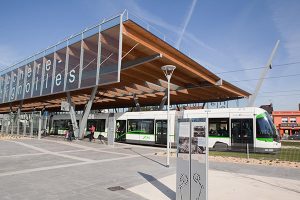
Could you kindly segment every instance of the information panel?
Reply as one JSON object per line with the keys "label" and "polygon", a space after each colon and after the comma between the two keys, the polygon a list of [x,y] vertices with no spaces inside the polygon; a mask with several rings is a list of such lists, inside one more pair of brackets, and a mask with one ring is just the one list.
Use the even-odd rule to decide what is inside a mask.
{"label": "information panel", "polygon": [[63,92],[76,90],[93,87],[97,85],[103,85],[118,82],[120,81],[121,58],[122,52],[122,35],[121,31],[122,15],[109,19],[109,20],[73,36],[58,44],[53,46],[42,52],[22,62],[19,67],[16,67],[9,71],[7,70],[0,75],[0,104],[29,98],[49,95]]}
{"label": "information panel", "polygon": [[193,199],[198,200],[207,200],[207,178],[208,166],[207,161],[208,157],[207,150],[207,141],[208,137],[207,135],[208,131],[206,121],[207,123],[207,118],[183,118],[178,120],[178,126],[177,130],[178,134],[177,161],[176,193],[176,200],[189,200]]}

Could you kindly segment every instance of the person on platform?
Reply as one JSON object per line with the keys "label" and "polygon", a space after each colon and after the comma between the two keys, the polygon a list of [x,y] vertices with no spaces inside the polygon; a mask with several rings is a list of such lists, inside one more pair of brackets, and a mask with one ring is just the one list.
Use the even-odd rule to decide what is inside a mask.
{"label": "person on platform", "polygon": [[93,123],[89,129],[90,133],[89,139],[90,143],[94,138],[95,126],[94,127]]}

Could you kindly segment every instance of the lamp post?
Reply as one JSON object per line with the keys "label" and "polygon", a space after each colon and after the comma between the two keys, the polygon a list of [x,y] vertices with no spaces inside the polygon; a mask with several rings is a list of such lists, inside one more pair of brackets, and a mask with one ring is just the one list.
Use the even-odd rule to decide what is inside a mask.
{"label": "lamp post", "polygon": [[170,163],[170,143],[169,139],[170,123],[169,117],[170,103],[170,80],[174,71],[176,68],[175,66],[171,65],[164,65],[166,66],[162,66],[161,68],[163,71],[168,81],[168,90],[167,92],[168,96],[167,115],[167,159],[166,166],[169,167]]}

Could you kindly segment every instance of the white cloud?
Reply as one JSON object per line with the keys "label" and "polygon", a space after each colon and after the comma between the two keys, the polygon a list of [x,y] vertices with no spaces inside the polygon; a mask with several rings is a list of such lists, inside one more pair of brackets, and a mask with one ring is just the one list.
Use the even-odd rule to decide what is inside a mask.
{"label": "white cloud", "polygon": [[197,1],[198,0],[193,0],[191,6],[191,7],[184,21],[184,23],[181,31],[180,32],[179,37],[176,43],[175,47],[178,48],[180,47],[182,40],[186,31],[186,29],[188,25],[194,11]]}

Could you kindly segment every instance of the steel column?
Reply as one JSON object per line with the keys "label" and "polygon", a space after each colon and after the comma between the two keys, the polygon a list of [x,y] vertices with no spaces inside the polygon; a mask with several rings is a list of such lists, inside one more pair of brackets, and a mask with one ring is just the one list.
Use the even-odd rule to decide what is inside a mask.
{"label": "steel column", "polygon": [[30,118],[31,120],[30,127],[30,137],[33,137],[33,115],[34,113],[33,110]]}
{"label": "steel column", "polygon": [[21,102],[19,107],[17,111],[17,135],[19,135],[20,122],[20,118],[19,120],[20,116],[22,105],[23,102]]}
{"label": "steel column", "polygon": [[78,139],[79,135],[79,130],[78,125],[76,119],[76,115],[74,105],[72,102],[71,96],[69,91],[68,93],[67,91],[67,100],[69,104],[69,112],[71,119],[73,127],[75,137],[77,137]]}
{"label": "steel column", "polygon": [[90,98],[86,105],[81,121],[80,120],[79,133],[80,138],[81,140],[84,136],[84,131],[86,127],[87,120],[92,106],[92,104],[95,98],[97,92],[98,86],[95,86],[92,91]]}

